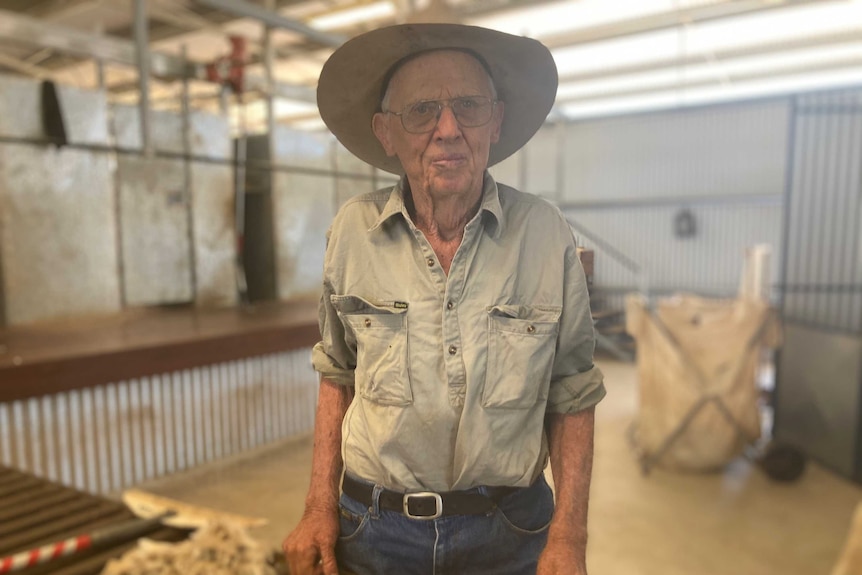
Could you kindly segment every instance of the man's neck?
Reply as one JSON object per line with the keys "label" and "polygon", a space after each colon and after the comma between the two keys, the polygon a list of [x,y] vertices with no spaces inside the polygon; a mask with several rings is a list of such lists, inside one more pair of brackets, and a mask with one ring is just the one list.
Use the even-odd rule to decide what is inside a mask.
{"label": "man's neck", "polygon": [[440,196],[421,189],[417,190],[411,189],[409,193],[404,195],[408,210],[416,225],[427,237],[441,240],[445,242],[460,242],[467,224],[478,212],[481,202],[483,187],[466,194]]}

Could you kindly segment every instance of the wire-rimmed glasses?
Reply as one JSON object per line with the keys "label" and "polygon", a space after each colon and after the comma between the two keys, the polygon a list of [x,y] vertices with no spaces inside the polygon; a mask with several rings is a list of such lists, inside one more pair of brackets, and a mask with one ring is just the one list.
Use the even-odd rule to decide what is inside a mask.
{"label": "wire-rimmed glasses", "polygon": [[484,96],[462,96],[456,98],[436,100],[424,100],[408,105],[400,112],[385,112],[400,117],[402,125],[407,132],[417,134],[429,132],[435,128],[444,107],[450,107],[458,123],[463,127],[480,127],[491,121],[496,101]]}

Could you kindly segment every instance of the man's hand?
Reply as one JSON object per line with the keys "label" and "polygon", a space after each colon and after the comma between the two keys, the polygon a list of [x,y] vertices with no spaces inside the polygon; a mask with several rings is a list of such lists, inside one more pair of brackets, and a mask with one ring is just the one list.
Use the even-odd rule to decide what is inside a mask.
{"label": "man's hand", "polygon": [[338,575],[338,569],[335,557],[335,546],[339,532],[339,522],[337,512],[325,510],[311,510],[307,509],[296,528],[283,542],[283,550],[292,575]]}
{"label": "man's hand", "polygon": [[587,575],[586,566],[583,562],[584,556],[576,551],[576,545],[572,542],[565,539],[549,537],[545,548],[540,556],[537,569],[536,575]]}

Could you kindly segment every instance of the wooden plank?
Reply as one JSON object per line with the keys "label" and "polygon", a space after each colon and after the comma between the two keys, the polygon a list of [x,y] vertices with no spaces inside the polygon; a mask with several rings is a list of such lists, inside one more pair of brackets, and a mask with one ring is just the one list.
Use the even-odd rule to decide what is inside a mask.
{"label": "wooden plank", "polygon": [[225,310],[167,309],[132,311],[113,317],[11,328],[0,332],[0,403],[63,392],[217,363],[311,346],[319,340],[316,304],[310,301],[285,302]]}

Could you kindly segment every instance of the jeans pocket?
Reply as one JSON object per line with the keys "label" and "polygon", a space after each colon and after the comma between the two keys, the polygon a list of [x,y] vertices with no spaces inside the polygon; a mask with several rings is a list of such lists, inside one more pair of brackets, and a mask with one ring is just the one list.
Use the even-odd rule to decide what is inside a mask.
{"label": "jeans pocket", "polygon": [[554,509],[554,503],[553,494],[542,475],[536,483],[527,489],[504,498],[498,505],[496,513],[506,527],[518,534],[530,535],[543,533],[547,530],[553,517]]}
{"label": "jeans pocket", "polygon": [[355,501],[342,494],[339,504],[339,520],[340,524],[339,541],[349,541],[359,536],[370,518],[370,512],[358,502]]}
{"label": "jeans pocket", "polygon": [[482,406],[488,408],[526,409],[532,407],[547,395],[555,352],[561,308],[541,308],[526,306],[505,306],[499,305],[489,308],[487,371],[482,397]]}

